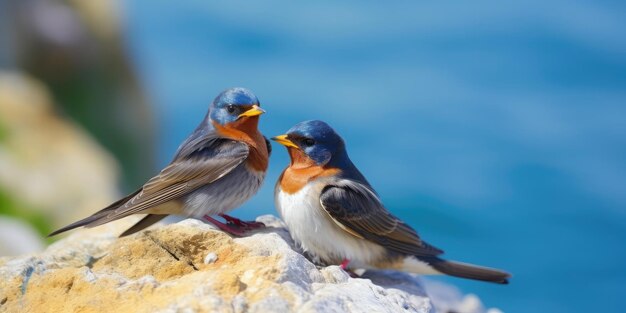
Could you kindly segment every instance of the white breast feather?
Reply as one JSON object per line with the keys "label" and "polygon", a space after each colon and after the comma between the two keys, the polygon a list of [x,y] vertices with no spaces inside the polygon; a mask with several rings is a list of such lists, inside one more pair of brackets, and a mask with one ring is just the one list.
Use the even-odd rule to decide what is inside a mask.
{"label": "white breast feather", "polygon": [[351,261],[350,265],[356,268],[369,268],[368,264],[376,261],[383,257],[385,252],[381,246],[356,237],[348,233],[335,224],[326,211],[322,208],[319,197],[324,186],[323,182],[314,182],[309,184],[297,193],[291,194],[281,191],[279,185],[275,199],[277,208],[282,218],[287,225],[294,240],[299,243],[304,250],[328,263],[337,264],[345,257]]}

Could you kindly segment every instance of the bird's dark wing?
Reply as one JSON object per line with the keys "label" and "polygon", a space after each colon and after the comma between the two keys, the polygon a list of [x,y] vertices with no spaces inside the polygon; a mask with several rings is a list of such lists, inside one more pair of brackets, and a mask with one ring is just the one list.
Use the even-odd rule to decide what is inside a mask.
{"label": "bird's dark wing", "polygon": [[218,139],[207,142],[197,142],[194,146],[186,148],[187,153],[181,154],[158,175],[149,180],[143,187],[141,192],[116,211],[127,212],[133,214],[148,208],[177,198],[201,186],[211,183],[227,174],[233,169],[244,161],[250,150],[245,143],[229,140]]}
{"label": "bird's dark wing", "polygon": [[324,188],[320,197],[321,205],[330,216],[342,229],[355,236],[363,238],[383,246],[392,251],[404,254],[430,256],[442,254],[443,251],[424,242],[412,228],[390,213],[383,205],[375,192],[363,184],[350,180],[339,180]]}
{"label": "bird's dark wing", "polygon": [[146,216],[122,233],[119,237],[125,237],[140,231],[160,221],[166,217],[168,215],[150,214],[146,215]]}
{"label": "bird's dark wing", "polygon": [[245,143],[213,137],[202,137],[190,141],[183,145],[172,162],[156,176],[149,180],[142,188],[140,192],[105,217],[89,224],[90,227],[101,225],[110,221],[141,212],[149,208],[168,202],[188,193],[204,185],[212,183],[227,174],[246,159],[250,149]]}
{"label": "bird's dark wing", "polygon": [[250,149],[245,143],[221,138],[212,133],[193,136],[182,144],[172,162],[156,176],[149,180],[142,188],[88,217],[60,229],[50,234],[52,236],[82,226],[93,227],[134,214],[143,213],[147,209],[168,202],[196,189],[201,186],[211,183],[227,174],[247,158]]}
{"label": "bird's dark wing", "polygon": [[48,237],[54,236],[61,233],[80,227],[88,225],[106,217],[106,216],[137,195],[142,190],[140,189],[124,197],[104,208],[90,216],[81,220],[75,222],[57,230],[49,234]]}

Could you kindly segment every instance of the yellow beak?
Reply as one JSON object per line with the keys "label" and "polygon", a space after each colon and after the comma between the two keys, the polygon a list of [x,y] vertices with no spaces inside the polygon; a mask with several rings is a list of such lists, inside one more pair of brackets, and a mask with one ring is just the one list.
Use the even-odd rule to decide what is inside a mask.
{"label": "yellow beak", "polygon": [[238,118],[245,117],[251,117],[260,115],[266,112],[266,111],[262,109],[257,105],[253,105],[250,109],[242,113],[238,116]]}
{"label": "yellow beak", "polygon": [[288,136],[286,135],[282,135],[278,136],[271,138],[273,140],[284,146],[299,149],[299,147],[286,137]]}

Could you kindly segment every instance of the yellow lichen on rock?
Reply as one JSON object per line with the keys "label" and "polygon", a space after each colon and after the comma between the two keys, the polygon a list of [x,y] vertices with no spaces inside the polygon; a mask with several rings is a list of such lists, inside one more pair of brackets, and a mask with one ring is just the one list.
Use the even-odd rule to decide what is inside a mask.
{"label": "yellow lichen on rock", "polygon": [[[353,308],[355,312],[365,312],[358,306],[361,298],[368,311],[402,309],[409,312],[428,312],[433,308],[416,280],[405,274],[399,278],[380,280],[385,284],[399,281],[405,284],[414,284],[413,294],[402,291],[405,285],[392,285],[390,290],[374,284],[368,279],[353,279],[336,266],[319,269],[294,249],[293,244],[281,221],[270,216],[258,219],[270,227],[243,238],[233,238],[200,221],[191,219],[165,226],[159,226],[125,238],[119,238],[106,227],[80,231],[53,245],[41,254],[10,259],[0,257],[0,312],[233,312],[320,312]],[[209,254],[212,261],[204,263]],[[331,282],[324,276],[333,276]]]}

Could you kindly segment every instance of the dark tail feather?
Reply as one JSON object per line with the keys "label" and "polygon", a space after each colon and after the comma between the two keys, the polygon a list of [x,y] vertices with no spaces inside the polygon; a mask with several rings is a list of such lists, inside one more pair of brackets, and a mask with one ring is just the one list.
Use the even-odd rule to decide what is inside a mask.
{"label": "dark tail feather", "polygon": [[138,222],[128,229],[122,233],[119,237],[124,237],[133,234],[146,228],[158,222],[167,216],[168,215],[149,214],[146,216]]}
{"label": "dark tail feather", "polygon": [[131,194],[115,202],[101,210],[86,218],[73,223],[55,231],[49,234],[48,237],[51,237],[64,232],[83,226],[89,226],[89,224],[93,223],[101,219],[106,217],[109,213],[124,204],[129,200],[139,193],[142,190],[140,189]]}
{"label": "dark tail feather", "polygon": [[51,237],[64,232],[80,227],[85,226],[107,215],[105,214],[101,214],[104,212],[98,212],[93,215],[86,218],[73,223],[57,230],[49,234],[48,237]]}
{"label": "dark tail feather", "polygon": [[474,265],[452,261],[443,260],[438,258],[432,258],[434,259],[426,261],[435,269],[444,274],[457,277],[490,282],[501,284],[508,284],[508,279],[511,275],[503,271]]}

